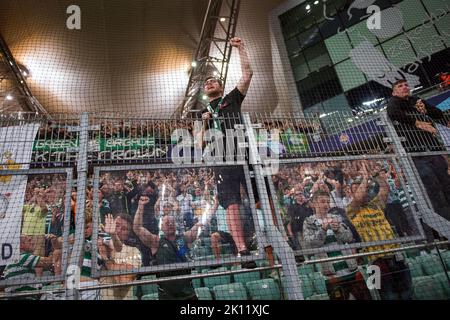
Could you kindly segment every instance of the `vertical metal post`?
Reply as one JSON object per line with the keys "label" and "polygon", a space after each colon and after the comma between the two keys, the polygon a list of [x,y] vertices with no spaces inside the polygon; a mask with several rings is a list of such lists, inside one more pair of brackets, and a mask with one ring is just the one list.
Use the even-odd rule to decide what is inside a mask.
{"label": "vertical metal post", "polygon": [[84,251],[85,210],[86,198],[87,170],[87,155],[89,123],[88,113],[85,112],[81,114],[79,128],[79,147],[77,163],[77,203],[76,222],[75,231],[76,229],[75,239],[67,273],[66,274],[66,292],[65,296],[66,300],[79,300],[79,292],[77,287],[69,286],[74,283],[74,279],[77,283],[80,279],[75,279],[79,274],[82,266]]}
{"label": "vertical metal post", "polygon": [[281,261],[283,271],[285,278],[283,283],[289,300],[304,300],[300,279],[298,275],[294,253],[290,246],[285,242],[282,234],[273,223],[272,219],[271,208],[269,201],[264,179],[264,175],[265,171],[260,157],[258,151],[256,139],[254,133],[249,113],[243,113],[242,116],[248,138],[249,152],[249,161],[253,166],[254,174],[259,195],[262,210],[270,219],[264,219],[266,226],[266,230],[265,234],[267,238],[266,242],[272,244],[275,253]]}

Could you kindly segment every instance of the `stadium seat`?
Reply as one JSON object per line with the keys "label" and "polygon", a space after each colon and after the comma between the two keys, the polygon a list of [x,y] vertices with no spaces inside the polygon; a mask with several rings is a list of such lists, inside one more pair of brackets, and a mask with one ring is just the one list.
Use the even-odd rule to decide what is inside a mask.
{"label": "stadium seat", "polygon": [[265,260],[255,260],[255,264],[256,263],[258,267],[265,267],[269,266],[269,262]]}
{"label": "stadium seat", "polygon": [[413,298],[419,300],[442,300],[446,299],[446,295],[444,290],[438,280],[430,276],[422,276],[424,277],[413,278]]}
{"label": "stadium seat", "polygon": [[152,294],[143,295],[141,299],[142,300],[159,300],[159,298],[158,293],[154,293]]}
{"label": "stadium seat", "polygon": [[44,285],[42,288],[43,291],[51,291],[49,292],[53,291],[60,290],[65,287],[61,284],[46,284],[48,285]]}
{"label": "stadium seat", "polygon": [[213,290],[216,300],[247,300],[247,292],[245,286],[241,283],[237,282],[239,283],[234,283],[226,285],[219,285],[214,287]]}
{"label": "stadium seat", "polygon": [[448,251],[443,251],[442,250],[441,255],[446,264],[447,269],[450,270],[450,250],[446,250]]}
{"label": "stadium seat", "polygon": [[194,289],[198,298],[198,300],[213,300],[213,298],[209,289],[210,288],[204,287],[198,287]]}
{"label": "stadium seat", "polygon": [[417,261],[420,261],[423,270],[425,275],[431,276],[438,273],[443,272],[444,270],[443,266],[438,256],[431,254],[426,255],[418,256]]}
{"label": "stadium seat", "polygon": [[[198,288],[203,287],[202,283],[202,279],[200,278],[194,278],[196,279],[192,279],[192,283],[194,288]],[[190,273],[193,275],[197,274],[199,273],[195,270],[194,270]]]}
{"label": "stadium seat", "polygon": [[219,246],[222,257],[225,253],[227,255],[232,255],[233,257],[233,248],[231,244],[225,243],[227,244],[220,244]]}
{"label": "stadium seat", "polygon": [[250,296],[252,300],[281,300],[281,294],[279,288],[277,284],[274,280],[269,278],[270,279],[265,279],[248,282],[246,285],[249,291]]}
{"label": "stadium seat", "polygon": [[313,282],[308,276],[304,275],[300,275],[301,285],[303,295],[304,299],[306,299],[314,295],[315,293]]}
{"label": "stadium seat", "polygon": [[305,300],[330,300],[330,298],[328,294],[315,294]]}
{"label": "stadium seat", "polygon": [[211,247],[206,246],[202,246],[200,247],[196,247],[194,251],[193,249],[193,256],[197,257],[195,258],[197,259],[200,257],[210,256],[212,255],[212,251]]}
{"label": "stadium seat", "polygon": [[[259,271],[251,271],[253,272],[248,272],[244,273],[234,274],[234,282],[238,282],[244,284],[244,285],[248,282],[258,280],[260,279],[260,275]],[[238,270],[242,268],[239,265],[238,267],[234,266],[233,266],[231,270]]]}
{"label": "stadium seat", "polygon": [[312,264],[308,264],[304,265],[301,265],[297,268],[299,276],[300,275],[310,276],[315,272],[314,268],[314,265]]}
{"label": "stadium seat", "polygon": [[[231,281],[231,275],[221,275],[219,276],[211,277],[207,277],[203,278],[203,283],[204,281],[205,286],[211,289],[215,286],[220,285],[229,284]],[[210,273],[225,272],[229,270],[225,267],[221,267],[213,270],[203,270],[202,273]]]}
{"label": "stadium seat", "polygon": [[[433,275],[434,280],[435,278],[435,283],[439,283],[441,286],[443,290],[446,297],[446,299],[450,299],[450,284],[448,280],[447,276],[445,272],[441,272],[443,273],[440,273]],[[450,272],[448,272],[448,276],[450,277]]]}
{"label": "stadium seat", "polygon": [[[141,285],[141,288],[142,296],[153,294],[157,294],[158,292],[158,285],[156,284],[147,284],[145,285]],[[156,275],[150,275],[148,276],[144,276],[140,279],[145,280],[151,280],[156,279]]]}
{"label": "stadium seat", "polygon": [[[256,260],[255,262],[258,267],[268,267],[270,265],[268,261],[266,260]],[[263,270],[265,271],[261,271],[261,276],[262,278],[266,278],[270,276],[271,270]]]}
{"label": "stadium seat", "polygon": [[420,277],[424,276],[426,274],[424,274],[421,262],[411,258],[407,258],[406,261],[407,264],[410,270],[411,275],[413,278]]}
{"label": "stadium seat", "polygon": [[326,282],[326,278],[319,272],[316,272],[312,274],[310,278],[312,279],[314,285],[315,291],[318,294],[327,294]]}

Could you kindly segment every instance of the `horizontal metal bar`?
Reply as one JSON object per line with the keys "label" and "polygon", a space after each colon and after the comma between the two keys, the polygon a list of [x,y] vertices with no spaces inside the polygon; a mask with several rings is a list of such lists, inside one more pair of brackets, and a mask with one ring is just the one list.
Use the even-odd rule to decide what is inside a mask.
{"label": "horizontal metal bar", "polygon": [[49,276],[41,277],[31,280],[22,281],[18,282],[17,280],[6,280],[0,281],[0,288],[4,287],[13,286],[23,285],[26,286],[26,285],[39,284],[45,283],[52,282],[64,281],[64,275],[60,275],[62,276]]}
{"label": "horizontal metal bar", "polygon": [[393,244],[400,244],[409,242],[416,241],[424,240],[424,236],[418,235],[416,236],[412,236],[394,239],[390,240],[386,240],[374,242],[364,242],[354,243],[343,245],[333,245],[325,247],[317,248],[306,249],[294,251],[296,255],[305,255],[319,253],[324,253],[328,252],[335,251],[350,249],[359,249],[371,247],[376,246],[388,245]]}
{"label": "horizontal metal bar", "polygon": [[368,154],[366,155],[361,155],[329,156],[311,157],[303,158],[285,158],[269,159],[263,160],[263,164],[269,164],[273,163],[277,164],[306,163],[324,162],[335,161],[343,161],[366,160],[393,160],[399,156],[395,154],[388,154],[376,155]]}
{"label": "horizontal metal bar", "polygon": [[159,163],[144,165],[138,165],[132,164],[128,165],[106,166],[98,166],[94,168],[100,172],[109,171],[107,172],[114,171],[118,171],[141,170],[147,170],[168,169],[172,169],[176,170],[177,169],[196,168],[213,167],[236,166],[243,166],[247,164],[245,163],[238,164],[234,163],[225,162],[223,163],[212,163],[186,164],[182,164],[178,165],[173,163],[165,164],[159,164]]}
{"label": "horizontal metal bar", "polygon": [[[203,273],[179,276],[169,278],[165,277],[156,279],[135,280],[130,282],[118,284],[107,284],[80,288],[80,291],[114,288],[118,288],[128,286],[146,285],[177,280],[194,279],[212,277],[223,275],[227,275],[245,273],[278,269],[282,268],[282,264],[275,264],[274,266],[260,267],[252,269],[241,269],[219,272]],[[362,253],[336,257],[330,258],[307,260],[301,263],[297,264],[298,266],[308,264],[317,264],[336,261],[369,256],[393,252],[398,252],[437,246],[442,245],[450,244],[450,241],[438,241],[440,242],[435,242],[392,249],[375,251],[368,253]],[[58,290],[39,290],[27,292],[23,292],[9,295],[0,295],[0,299],[5,298],[29,296],[50,292],[55,293],[64,293],[63,288]],[[126,275],[125,273],[121,275]]]}
{"label": "horizontal metal bar", "polygon": [[226,265],[247,262],[251,261],[260,260],[261,249],[253,255],[249,256],[233,257],[225,259],[217,260],[211,260],[197,261],[182,263],[178,263],[168,264],[156,266],[151,266],[136,268],[124,270],[104,271],[105,270],[100,271],[93,269],[92,272],[92,276],[96,278],[104,276],[113,276],[129,274],[138,274],[158,272],[162,272],[175,271],[200,267],[205,267],[221,265]]}
{"label": "horizontal metal bar", "polygon": [[64,173],[67,174],[67,173],[72,171],[72,168],[64,167],[62,168],[51,168],[33,169],[13,170],[0,170],[0,175],[30,175],[49,174],[60,174]]}
{"label": "horizontal metal bar", "polygon": [[350,255],[318,259],[307,260],[297,265],[310,264],[318,264],[327,262],[331,262],[350,259],[355,258],[360,258],[369,256],[374,255],[378,255],[388,253],[392,253],[405,251],[409,250],[425,248],[435,246],[441,245],[450,244],[450,241],[440,241],[436,242],[422,244],[396,248],[391,249],[381,250],[371,252],[352,254]]}

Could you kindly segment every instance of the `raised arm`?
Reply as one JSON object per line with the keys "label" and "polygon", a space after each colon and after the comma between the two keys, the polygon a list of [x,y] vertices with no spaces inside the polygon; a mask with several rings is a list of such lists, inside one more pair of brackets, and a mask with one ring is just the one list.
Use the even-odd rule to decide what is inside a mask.
{"label": "raised arm", "polygon": [[143,217],[144,207],[149,201],[149,197],[140,196],[139,202],[137,210],[135,216],[133,226],[133,230],[138,237],[145,246],[149,247],[152,251],[156,250],[159,244],[159,237],[153,234],[149,231],[143,226]]}
{"label": "raised arm", "polygon": [[253,71],[250,64],[250,61],[247,50],[243,42],[240,38],[235,37],[230,40],[230,45],[238,49],[239,54],[240,58],[242,75],[236,87],[244,95],[246,95],[253,75]]}
{"label": "raised arm", "polygon": [[109,234],[111,237],[113,245],[114,251],[118,252],[122,252],[123,245],[121,241],[118,237],[116,233],[116,220],[111,214],[107,214],[105,220],[105,232]]}
{"label": "raised arm", "polygon": [[347,208],[351,211],[357,211],[364,203],[365,202],[368,191],[368,170],[365,163],[363,163],[363,167],[361,172],[362,174],[362,181],[358,188],[355,192],[352,202],[349,204],[349,208]]}
{"label": "raised arm", "polygon": [[199,221],[198,223],[194,225],[191,229],[185,232],[184,235],[185,241],[189,244],[193,242],[197,238],[199,226],[200,228],[202,225]]}
{"label": "raised arm", "polygon": [[387,181],[387,177],[386,172],[382,170],[378,176],[377,181],[379,185],[380,190],[379,188],[378,199],[379,199],[381,203],[380,204],[384,210],[389,196],[390,189],[389,185]]}

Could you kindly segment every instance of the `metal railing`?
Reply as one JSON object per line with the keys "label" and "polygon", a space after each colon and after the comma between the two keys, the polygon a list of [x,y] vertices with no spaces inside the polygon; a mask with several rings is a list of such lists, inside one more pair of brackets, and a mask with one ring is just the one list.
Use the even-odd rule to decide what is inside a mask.
{"label": "metal railing", "polygon": [[[257,240],[248,257],[229,252],[219,259],[211,253],[194,255],[190,260],[183,263],[149,265],[108,269],[111,256],[103,256],[103,264],[98,270],[93,262],[91,272],[81,276],[92,279],[193,269],[200,270],[207,267],[240,264],[262,259],[267,248],[273,247],[275,256],[267,256],[273,266],[251,270],[260,272],[273,268],[282,270],[283,277],[279,280],[287,299],[305,299],[301,281],[298,277],[296,260],[306,258],[305,264],[320,263],[381,255],[429,246],[429,233],[421,227],[425,224],[438,232],[440,237],[450,237],[450,224],[435,207],[412,162],[416,156],[448,155],[445,124],[450,120],[445,116],[434,140],[422,137],[419,129],[390,122],[384,113],[372,115],[354,126],[335,133],[326,133],[318,118],[298,117],[291,115],[245,114],[203,121],[192,119],[143,119],[117,116],[107,117],[97,114],[70,115],[64,114],[41,117],[35,114],[19,113],[0,116],[0,128],[23,127],[26,131],[27,125],[36,124],[38,128],[33,137],[27,137],[32,146],[31,157],[23,163],[16,162],[8,155],[3,155],[3,165],[0,178],[16,175],[29,176],[66,173],[66,187],[62,195],[64,199],[64,235],[59,235],[64,244],[60,277],[53,277],[55,261],[50,262],[46,277],[30,279],[0,281],[0,287],[21,286],[65,280],[66,284],[76,278],[86,260],[86,246],[85,231],[92,218],[93,230],[91,248],[102,256],[100,238],[109,237],[105,229],[102,199],[111,200],[105,188],[114,196],[114,187],[118,183],[140,191],[132,197],[121,189],[133,218],[142,192],[151,180],[159,191],[158,198],[163,218],[165,202],[184,194],[179,188],[192,182],[192,194],[200,187],[211,194],[210,203],[206,200],[199,210],[204,213],[195,218],[205,226],[208,215],[204,208],[213,206],[224,168],[243,169],[243,200],[249,202],[240,206],[240,212],[251,212],[244,238]],[[311,206],[313,192],[309,189],[335,191],[340,188],[349,187],[366,173],[370,175],[372,186],[367,189],[367,196],[376,196],[384,186],[378,179],[383,172],[392,178],[396,192],[403,194],[394,199],[393,191],[381,206],[401,203],[410,230],[403,232],[400,225],[392,225],[393,237],[370,241],[363,237],[348,242],[314,247],[296,247],[289,208],[297,202],[294,193],[301,191]],[[91,286],[79,289],[76,285],[63,289],[66,299],[77,299],[82,291],[158,283],[171,280],[192,279],[248,272],[241,269],[188,276],[176,276],[154,280],[136,280],[123,283]],[[203,242],[213,234],[198,232],[196,246],[190,248],[191,252],[206,250]],[[336,126],[348,124],[347,115],[335,115]],[[56,184],[51,179],[36,188],[55,190]],[[33,292],[7,294],[5,298],[33,295]],[[35,199],[24,199],[15,199],[16,203],[30,205]],[[10,144],[25,143],[20,134],[16,140],[1,142]],[[339,258],[324,258],[329,252],[342,252]],[[30,168],[23,171],[13,165],[27,164]],[[218,223],[234,228],[230,222],[219,219]],[[72,174],[76,174],[76,185],[72,180]],[[277,171],[273,171],[273,164],[277,164]],[[15,208],[19,215],[22,208]]]}

